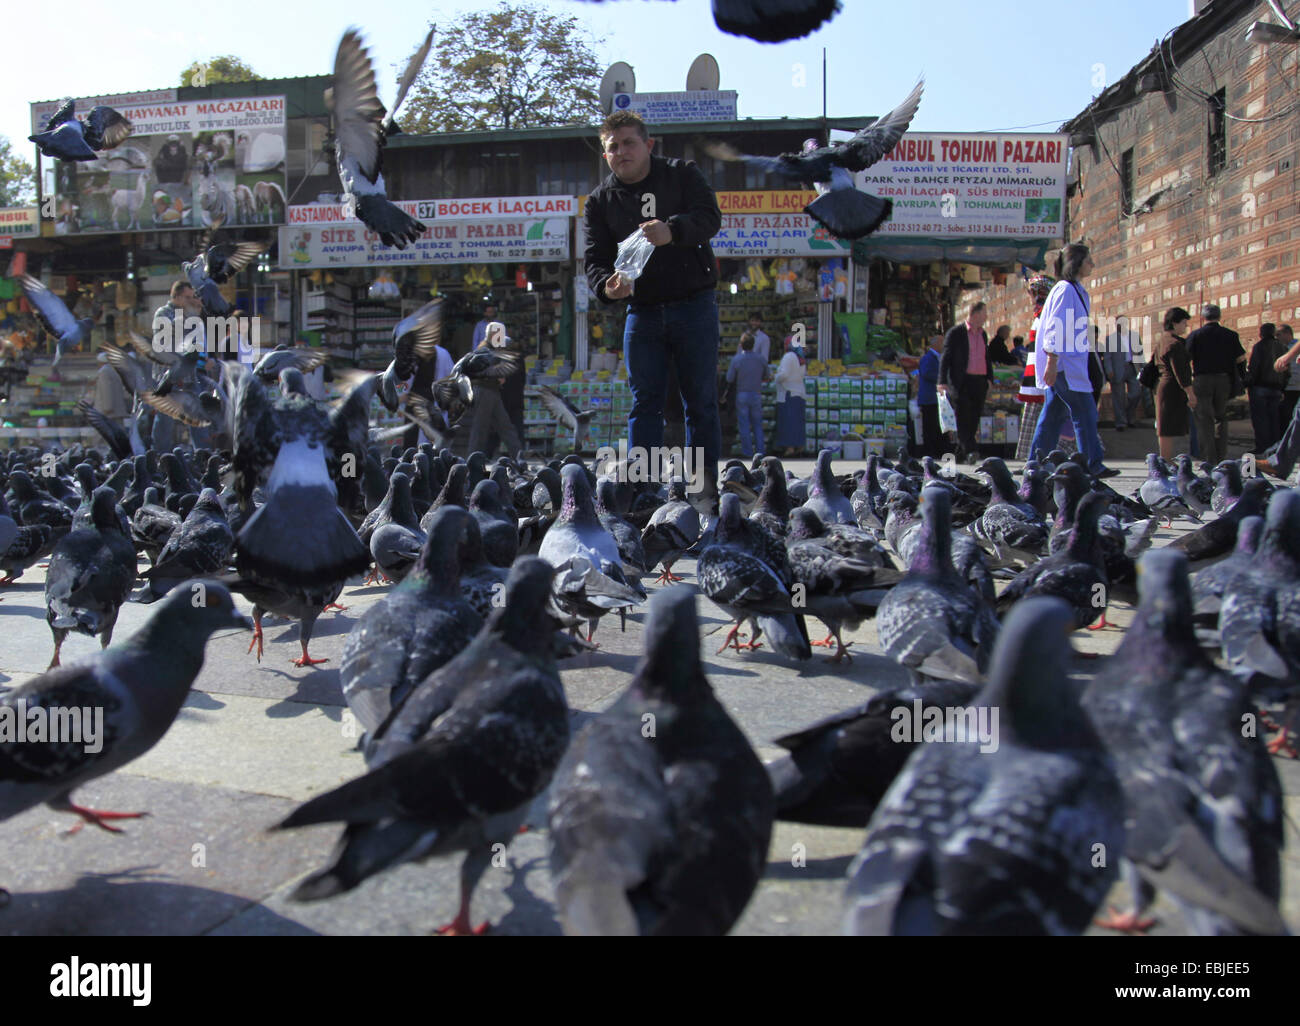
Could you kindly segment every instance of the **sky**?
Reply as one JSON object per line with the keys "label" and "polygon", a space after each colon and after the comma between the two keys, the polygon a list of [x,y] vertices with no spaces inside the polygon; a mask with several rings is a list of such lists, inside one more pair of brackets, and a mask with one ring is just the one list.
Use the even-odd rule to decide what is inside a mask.
{"label": "sky", "polygon": [[[576,16],[602,43],[595,47],[603,66],[620,59],[633,66],[639,92],[684,90],[687,70],[698,53],[711,52],[721,68],[720,88],[737,91],[739,117],[812,117],[822,114],[822,50],[827,59],[827,113],[833,117],[883,114],[904,98],[920,73],[926,75],[926,88],[913,131],[1053,131],[1149,52],[1161,36],[1189,17],[1189,0],[1092,0],[1077,4],[1045,4],[1031,0],[842,0],[842,10],[826,27],[803,39],[772,46],[724,34],[713,23],[708,0],[541,1],[556,14]],[[176,86],[182,69],[202,59],[233,52],[266,78],[327,74],[342,31],[357,23],[369,40],[384,102],[391,103],[397,72],[430,24],[452,25],[458,12],[494,8],[495,2],[390,0],[371,9],[381,16],[366,25],[365,6],[341,0],[229,0],[201,6],[162,0],[119,2],[64,0],[60,4],[14,3],[6,10],[6,58],[0,74],[0,133],[15,142],[17,150],[31,160],[29,102],[75,96],[128,92]]]}

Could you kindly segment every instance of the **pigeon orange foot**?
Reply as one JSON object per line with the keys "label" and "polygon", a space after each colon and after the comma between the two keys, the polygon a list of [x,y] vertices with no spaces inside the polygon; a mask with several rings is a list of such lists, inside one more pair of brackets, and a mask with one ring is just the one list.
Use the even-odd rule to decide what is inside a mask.
{"label": "pigeon orange foot", "polygon": [[348,607],[332,602],[327,604],[323,608],[323,612],[332,610],[339,611],[346,611]]}
{"label": "pigeon orange foot", "polygon": [[1118,626],[1108,622],[1105,617],[1105,613],[1103,610],[1101,617],[1100,622],[1093,624],[1086,625],[1087,629],[1092,631],[1110,628],[1115,628]]}
{"label": "pigeon orange foot", "polygon": [[124,812],[97,810],[79,806],[70,803],[60,808],[78,815],[81,819],[67,832],[69,836],[78,833],[86,823],[90,823],[108,832],[117,833],[124,832],[119,828],[113,826],[103,821],[111,819],[123,819],[148,817],[148,812]]}
{"label": "pigeon orange foot", "polygon": [[471,924],[467,902],[462,902],[456,916],[452,922],[436,928],[436,933],[441,936],[481,936],[488,932],[491,924],[486,920],[476,928]]}
{"label": "pigeon orange foot", "polygon": [[1280,728],[1280,733],[1266,744],[1267,751],[1272,755],[1284,754],[1293,759],[1299,757],[1295,746],[1289,739],[1289,734],[1287,728]]}
{"label": "pigeon orange foot", "polygon": [[838,665],[842,660],[846,660],[851,663],[852,659],[851,655],[848,651],[848,646],[854,642],[844,643],[836,639],[839,647],[836,653],[827,660],[830,664]]}
{"label": "pigeon orange foot", "polygon": [[677,583],[686,579],[682,576],[673,574],[670,570],[666,569],[655,579],[655,583],[660,585],[672,583]]}
{"label": "pigeon orange foot", "polygon": [[1104,929],[1108,929],[1134,935],[1144,935],[1157,921],[1153,918],[1141,919],[1136,911],[1123,914],[1119,913],[1112,907],[1108,907],[1109,917],[1094,920],[1095,925]]}
{"label": "pigeon orange foot", "polygon": [[299,668],[308,666],[321,664],[328,661],[328,658],[313,659],[309,655],[305,642],[302,646],[302,654],[299,658],[291,660],[291,664]]}
{"label": "pigeon orange foot", "polygon": [[260,664],[264,653],[263,642],[263,634],[260,619],[255,622],[253,635],[248,649],[248,653],[253,652],[255,646],[257,651],[257,660]]}
{"label": "pigeon orange foot", "polygon": [[838,644],[837,640],[833,633],[828,633],[827,637],[819,641],[811,641],[810,645],[817,647],[825,647],[829,648]]}

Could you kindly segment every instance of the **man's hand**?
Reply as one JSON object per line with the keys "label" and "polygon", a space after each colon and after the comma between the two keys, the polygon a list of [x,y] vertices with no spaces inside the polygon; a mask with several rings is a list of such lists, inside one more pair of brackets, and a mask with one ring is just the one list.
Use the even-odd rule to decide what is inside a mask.
{"label": "man's hand", "polygon": [[631,282],[625,282],[619,272],[615,272],[604,283],[603,290],[607,298],[614,300],[625,298],[632,294],[633,287]]}
{"label": "man's hand", "polygon": [[1043,380],[1045,387],[1049,388],[1053,387],[1058,374],[1057,368],[1054,364],[1050,364],[1043,370]]}
{"label": "man's hand", "polygon": [[663,221],[658,219],[644,222],[639,226],[645,235],[656,247],[672,243],[672,235],[670,227]]}
{"label": "man's hand", "polygon": [[948,385],[940,383],[936,385],[936,390],[937,394],[941,394],[946,395],[948,392]]}
{"label": "man's hand", "polygon": [[1290,363],[1290,361],[1285,354],[1275,360],[1274,366],[1275,372],[1282,373],[1286,371]]}
{"label": "man's hand", "polygon": [[1190,410],[1195,411],[1198,405],[1198,400],[1194,392],[1189,389],[1187,393],[1188,399],[1188,405]]}

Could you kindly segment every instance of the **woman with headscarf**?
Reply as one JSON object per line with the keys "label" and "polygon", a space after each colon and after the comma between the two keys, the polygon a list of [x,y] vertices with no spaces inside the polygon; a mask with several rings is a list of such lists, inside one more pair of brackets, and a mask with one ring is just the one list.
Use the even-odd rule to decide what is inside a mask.
{"label": "woman with headscarf", "polygon": [[802,340],[796,341],[792,335],[785,339],[785,351],[774,378],[777,389],[776,398],[776,428],[773,448],[782,449],[786,458],[801,455],[806,446],[805,431],[805,414],[806,394],[804,382],[805,374],[805,360]]}

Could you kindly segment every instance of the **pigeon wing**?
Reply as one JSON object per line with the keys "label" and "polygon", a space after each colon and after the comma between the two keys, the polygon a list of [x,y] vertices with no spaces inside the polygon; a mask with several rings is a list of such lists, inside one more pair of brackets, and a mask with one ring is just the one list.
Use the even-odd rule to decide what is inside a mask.
{"label": "pigeon wing", "polygon": [[924,85],[924,79],[918,81],[905,100],[891,112],[858,133],[852,138],[836,146],[836,163],[851,171],[858,172],[870,167],[895,148],[907,129],[918,108]]}
{"label": "pigeon wing", "polygon": [[341,40],[336,54],[331,97],[336,143],[339,151],[355,160],[362,173],[372,185],[378,180],[381,168],[381,154],[384,138],[381,127],[386,111],[379,99],[372,62],[357,30],[349,29]]}
{"label": "pigeon wing", "polygon": [[77,322],[63,301],[41,282],[27,274],[22,274],[18,280],[28,301],[35,307],[55,335],[62,337],[77,329]]}

